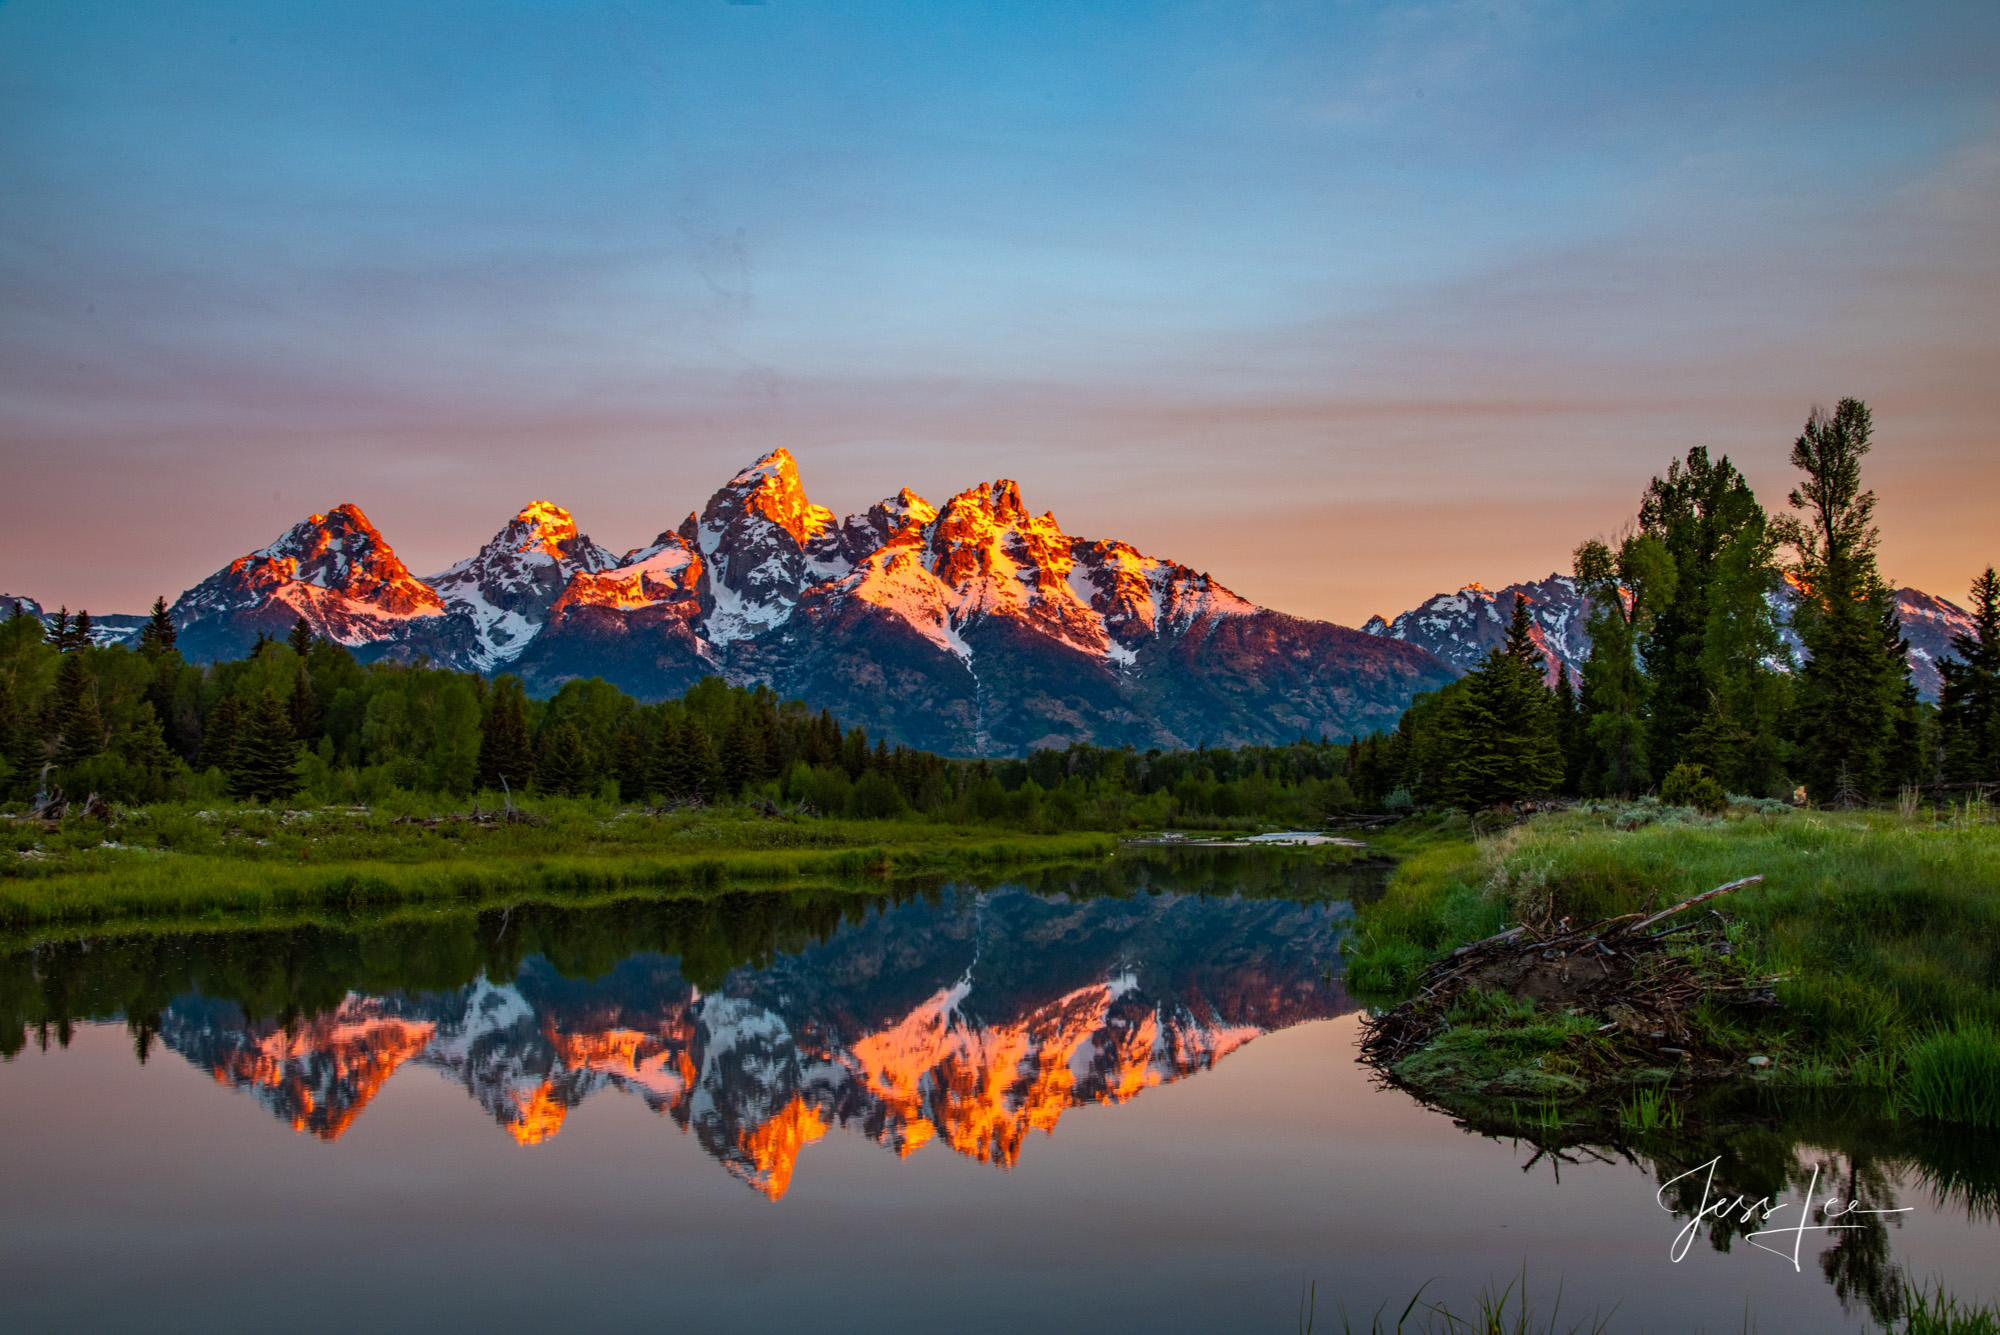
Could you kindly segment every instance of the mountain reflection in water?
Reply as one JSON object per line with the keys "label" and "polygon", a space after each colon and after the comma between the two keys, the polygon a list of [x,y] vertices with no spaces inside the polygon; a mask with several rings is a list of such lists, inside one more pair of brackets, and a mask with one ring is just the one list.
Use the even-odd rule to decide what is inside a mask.
{"label": "mountain reflection in water", "polygon": [[458,1084],[524,1147],[557,1136],[569,1111],[605,1090],[631,1095],[693,1137],[730,1172],[774,1201],[787,1192],[800,1151],[838,1127],[906,1156],[932,1142],[1003,1169],[1016,1164],[1030,1130],[1051,1133],[1069,1108],[1127,1102],[1145,1089],[1201,1072],[1259,1034],[1353,1010],[1335,976],[1345,903],[1162,892],[1102,896],[1085,883],[1057,894],[948,887],[904,898],[727,895],[700,901],[633,902],[596,910],[521,908],[345,934],[324,929],[50,945],[7,961],[11,994],[40,993],[0,1038],[12,1045],[90,1014],[126,1014],[143,1060],[158,1042],[303,1132],[331,1142],[351,1128],[389,1078],[406,1065],[426,1067]]}

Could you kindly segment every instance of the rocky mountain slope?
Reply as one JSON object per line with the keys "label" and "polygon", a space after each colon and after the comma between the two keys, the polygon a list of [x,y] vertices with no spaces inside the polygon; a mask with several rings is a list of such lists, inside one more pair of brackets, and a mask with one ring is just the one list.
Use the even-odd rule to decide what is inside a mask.
{"label": "rocky mountain slope", "polygon": [[[1374,616],[1362,627],[1367,633],[1420,646],[1456,668],[1469,671],[1488,651],[1504,642],[1516,593],[1528,599],[1535,641],[1549,658],[1549,680],[1554,680],[1558,664],[1566,664],[1574,681],[1590,651],[1586,602],[1571,577],[1553,573],[1541,581],[1512,584],[1494,591],[1474,582],[1453,593],[1442,593],[1392,619]],[[1971,615],[1954,603],[1906,586],[1896,591],[1913,678],[1923,699],[1936,701],[1942,683],[1936,664],[1951,655],[1951,638],[1971,631]],[[1771,596],[1795,662],[1804,652],[1788,624],[1795,597],[1788,584]]]}
{"label": "rocky mountain slope", "polygon": [[581,534],[569,513],[545,501],[527,506],[475,555],[426,580],[415,577],[355,505],[315,515],[186,592],[172,607],[184,652],[196,660],[240,655],[260,633],[281,637],[298,617],[363,658],[417,658],[481,672],[514,671],[538,694],[580,677],[600,676],[645,699],[673,696],[711,672],[740,684],[760,680],[889,738],[951,754],[1011,754],[1078,741],[1146,746],[1228,745],[1360,732],[1391,725],[1414,693],[1446,683],[1456,671],[1421,648],[1256,607],[1200,572],[1113,541],[1071,537],[1051,514],[1032,515],[1013,481],[981,483],[936,506],[906,489],[845,520],[809,500],[792,456],[780,449],[744,470],[654,542],[618,557]]}

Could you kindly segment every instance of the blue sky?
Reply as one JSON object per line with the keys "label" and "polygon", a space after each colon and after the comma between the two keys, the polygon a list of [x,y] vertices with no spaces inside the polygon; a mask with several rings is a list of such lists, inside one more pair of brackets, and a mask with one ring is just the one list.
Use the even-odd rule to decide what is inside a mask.
{"label": "blue sky", "polygon": [[2000,547],[2000,5],[1152,4],[245,3],[0,0],[0,441],[9,481],[0,588],[108,611],[173,593],[312,510],[357,501],[420,572],[466,555],[529,498],[556,499],[607,545],[638,545],[771,445],[794,450],[814,498],[845,512],[909,484],[933,498],[1005,474],[1070,528],[1190,562],[1267,605],[1354,623],[1464,582],[1539,577],[1630,514],[1644,480],[1693,443],[1729,451],[1779,505],[1789,444],[1813,401],[1870,399],[1889,573],[1952,597]]}

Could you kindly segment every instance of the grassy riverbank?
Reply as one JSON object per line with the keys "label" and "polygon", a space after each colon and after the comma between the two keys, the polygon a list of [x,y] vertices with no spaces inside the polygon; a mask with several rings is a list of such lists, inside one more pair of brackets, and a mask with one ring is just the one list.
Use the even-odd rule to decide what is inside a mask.
{"label": "grassy riverbank", "polygon": [[103,818],[70,818],[55,828],[24,820],[0,823],[0,925],[97,921],[130,917],[258,914],[302,908],[592,897],[610,892],[752,883],[769,886],[832,878],[882,877],[1104,858],[1116,850],[1114,837],[1098,833],[1040,835],[930,821],[781,819],[740,808],[652,814],[595,801],[549,799],[534,804],[539,824],[489,824],[446,818],[431,824],[432,807],[287,810],[162,804]]}
{"label": "grassy riverbank", "polygon": [[[1710,1002],[1696,1014],[1706,1037],[1738,1057],[1737,1073],[1772,1085],[1868,1088],[1905,1113],[1971,1125],[2000,1126],[2000,831],[1986,811],[1794,812],[1763,804],[1740,804],[1718,818],[1645,804],[1589,807],[1534,818],[1491,837],[1475,838],[1462,816],[1412,824],[1397,835],[1408,854],[1381,901],[1360,908],[1350,957],[1349,984],[1358,993],[1400,1000],[1428,962],[1512,923],[1569,920],[1576,924],[1670,905],[1723,882],[1761,873],[1765,881],[1716,902],[1729,919],[1725,940],[1685,947],[1714,957],[1701,962],[1748,977],[1779,976],[1776,1011],[1739,1010]],[[1398,1065],[1397,1074],[1429,1097],[1504,1095],[1559,1103],[1577,1095],[1573,1077],[1594,1069],[1590,1049],[1603,1019],[1481,995],[1462,1002],[1444,1039]],[[1633,1082],[1665,1084],[1677,1075],[1671,1066],[1628,1071]],[[1645,1120],[1636,1092],[1625,1090],[1632,1121]],[[1596,1087],[1589,1096],[1601,1103],[1618,1092]],[[1674,1115],[1656,1100],[1655,1118]]]}

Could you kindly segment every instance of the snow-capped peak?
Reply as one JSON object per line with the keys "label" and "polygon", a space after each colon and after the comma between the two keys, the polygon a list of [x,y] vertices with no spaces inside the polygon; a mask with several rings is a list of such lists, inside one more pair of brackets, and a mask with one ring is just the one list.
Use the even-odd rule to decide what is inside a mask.
{"label": "snow-capped peak", "polygon": [[518,656],[543,626],[554,603],[575,573],[605,570],[618,564],[618,557],[580,534],[568,510],[540,499],[522,508],[478,553],[426,581],[443,599],[446,609],[471,619],[475,642],[471,655],[476,666],[487,671]]}

